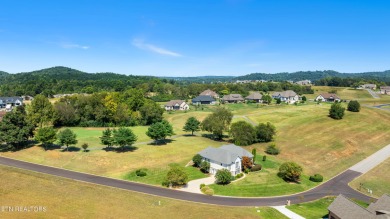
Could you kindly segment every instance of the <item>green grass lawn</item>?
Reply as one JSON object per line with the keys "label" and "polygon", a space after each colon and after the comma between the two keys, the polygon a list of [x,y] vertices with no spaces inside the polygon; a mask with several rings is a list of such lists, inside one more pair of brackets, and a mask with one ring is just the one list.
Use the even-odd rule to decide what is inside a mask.
{"label": "green grass lawn", "polygon": [[[308,219],[327,218],[328,216],[328,210],[327,210],[330,204],[334,201],[335,197],[327,197],[315,201],[299,204],[294,204],[290,206],[287,206],[288,209]],[[353,201],[359,205],[365,208],[369,206],[368,205],[367,203],[355,200],[351,200]]]}
{"label": "green grass lawn", "polygon": [[[163,169],[162,168],[152,169],[147,169],[146,171],[147,175],[143,177],[140,177],[136,175],[135,171],[130,172],[124,176],[124,180],[125,179],[132,181],[140,182],[149,184],[160,185],[164,180],[169,170],[169,167]],[[188,175],[189,181],[202,178],[208,177],[208,175],[203,173],[198,169],[194,167],[190,166],[189,166],[185,168],[185,170]],[[171,164],[168,166],[179,165],[177,164]]]}
{"label": "green grass lawn", "polygon": [[[82,182],[14,168],[2,166],[0,164],[0,182],[1,186],[0,191],[0,206],[44,206],[47,212],[0,212],[0,218],[18,218],[22,219],[27,218],[98,218],[170,218],[174,219],[179,218],[261,218],[265,219],[282,218],[287,218],[273,208],[265,207],[253,208],[255,207],[229,207],[203,204],[176,200],[134,192]],[[260,209],[260,213],[256,212]]]}
{"label": "green grass lawn", "polygon": [[276,157],[268,156],[266,161],[262,161],[261,157],[257,155],[256,163],[262,165],[263,169],[257,172],[251,172],[247,174],[245,178],[236,182],[231,183],[227,185],[220,185],[214,184],[209,186],[214,190],[215,194],[219,195],[232,196],[252,197],[261,196],[272,196],[290,194],[300,192],[319,184],[310,181],[306,175],[302,176],[300,183],[287,183],[277,175],[278,170],[281,163],[274,158]]}
{"label": "green grass lawn", "polygon": [[386,173],[385,172],[390,170],[390,158],[389,158],[373,169],[371,170],[367,173],[356,179],[350,183],[351,187],[356,189],[357,190],[368,195],[367,190],[368,189],[372,190],[373,191],[372,195],[377,198],[378,198],[384,194],[390,194],[390,174]]}

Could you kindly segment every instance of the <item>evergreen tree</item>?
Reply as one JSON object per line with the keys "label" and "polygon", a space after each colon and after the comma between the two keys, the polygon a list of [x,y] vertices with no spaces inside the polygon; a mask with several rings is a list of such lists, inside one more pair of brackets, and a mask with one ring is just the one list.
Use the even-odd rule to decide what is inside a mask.
{"label": "evergreen tree", "polygon": [[356,101],[350,101],[348,104],[348,108],[347,106],[348,111],[355,112],[359,112],[361,107],[360,108],[360,104],[359,102],[355,100]]}
{"label": "evergreen tree", "polygon": [[106,145],[108,149],[109,148],[111,147],[113,143],[112,130],[109,128],[105,129],[102,133],[102,136],[100,137],[101,141],[101,144]]}
{"label": "evergreen tree", "polygon": [[338,120],[342,119],[344,115],[345,109],[346,108],[342,107],[341,103],[333,103],[331,106],[330,110],[329,111],[329,116],[334,119]]}
{"label": "evergreen tree", "polygon": [[131,146],[137,140],[137,136],[133,133],[131,129],[123,127],[121,127],[118,129],[113,131],[113,140],[114,144],[119,145],[122,149],[123,152],[125,146]]}

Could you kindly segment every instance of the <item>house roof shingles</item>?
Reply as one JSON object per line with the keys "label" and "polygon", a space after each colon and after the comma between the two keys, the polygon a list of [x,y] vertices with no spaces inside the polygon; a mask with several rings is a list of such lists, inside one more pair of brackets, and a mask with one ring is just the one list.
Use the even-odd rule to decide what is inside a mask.
{"label": "house roof shingles", "polygon": [[205,149],[198,153],[203,157],[223,164],[230,164],[235,162],[235,161],[238,157],[242,158],[242,156],[246,156],[252,158],[253,156],[252,154],[245,150],[233,144],[229,145],[224,145],[218,148],[209,147]]}
{"label": "house roof shingles", "polygon": [[320,94],[323,98],[328,99],[339,99],[341,98],[336,95],[337,94],[331,93],[322,93]]}
{"label": "house roof shingles", "polygon": [[201,95],[198,96],[210,96],[215,97],[213,96],[217,96],[219,95],[215,92],[209,89],[206,90],[199,94]]}
{"label": "house roof shingles", "polygon": [[251,100],[260,100],[262,98],[262,94],[259,93],[259,92],[255,92],[251,94],[246,97],[246,99]]}
{"label": "house roof shingles", "polygon": [[169,101],[169,102],[165,104],[165,106],[170,107],[177,105],[176,104],[180,105],[184,102],[186,101],[183,100],[173,100]]}
{"label": "house roof shingles", "polygon": [[207,95],[201,95],[197,97],[192,99],[193,102],[213,102],[216,100],[212,97]]}
{"label": "house roof shingles", "polygon": [[222,99],[222,100],[227,101],[242,101],[245,99],[239,94],[231,94],[227,95],[224,95]]}
{"label": "house roof shingles", "polygon": [[279,92],[275,92],[271,95],[274,97],[279,96],[280,94],[280,96],[285,98],[294,97],[297,95],[294,91],[290,90],[285,90],[287,91]]}
{"label": "house roof shingles", "polygon": [[18,100],[22,102],[24,100],[20,97],[0,97],[0,101],[1,99],[3,103],[14,103]]}

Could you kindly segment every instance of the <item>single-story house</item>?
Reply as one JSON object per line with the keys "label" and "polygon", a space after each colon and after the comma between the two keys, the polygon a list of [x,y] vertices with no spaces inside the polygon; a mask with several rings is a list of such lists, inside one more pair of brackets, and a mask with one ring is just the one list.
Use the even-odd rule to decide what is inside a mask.
{"label": "single-story house", "polygon": [[216,101],[213,97],[206,95],[202,95],[192,99],[192,104],[197,105],[203,104],[204,106],[204,104],[213,105],[217,102]]}
{"label": "single-story house", "polygon": [[20,97],[0,97],[0,108],[3,108],[12,109],[12,107],[17,106],[19,106],[23,104],[23,99]]}
{"label": "single-story house", "polygon": [[381,86],[380,88],[380,92],[381,94],[385,94],[390,95],[390,86]]}
{"label": "single-story house", "polygon": [[248,101],[252,101],[258,103],[262,103],[262,94],[261,94],[258,92],[254,92],[252,93],[245,98]]}
{"label": "single-story house", "polygon": [[219,95],[215,92],[209,89],[206,90],[199,94],[199,96],[210,96],[216,99],[219,99]]}
{"label": "single-story house", "polygon": [[337,102],[341,101],[340,96],[339,98],[336,94],[332,93],[323,93],[321,94],[315,98],[315,101],[330,102]]}
{"label": "single-story house", "polygon": [[279,92],[275,92],[272,94],[272,98],[276,99],[280,99],[283,102],[289,103],[291,104],[296,102],[299,101],[299,97],[294,91],[290,90],[285,90],[287,91]]}
{"label": "single-story house", "polygon": [[366,89],[370,89],[375,90],[377,88],[376,84],[362,84],[364,85],[360,85],[359,88]]}
{"label": "single-story house", "polygon": [[173,100],[169,101],[169,102],[165,104],[165,110],[169,111],[170,110],[188,110],[189,108],[188,104],[183,100]]}
{"label": "single-story house", "polygon": [[374,218],[383,219],[390,218],[390,196],[385,194],[376,201],[372,203],[366,208],[360,206],[354,202],[342,195],[339,195],[331,204],[328,208],[329,213],[328,218],[331,219],[357,219],[361,218],[368,219],[376,219]]}
{"label": "single-story house", "polygon": [[303,81],[298,81],[294,83],[300,85],[304,86],[311,85],[311,81],[309,80],[301,80]]}
{"label": "single-story house", "polygon": [[231,94],[227,95],[224,95],[222,98],[222,102],[225,103],[236,103],[243,102],[244,100],[244,98],[239,94]]}
{"label": "single-story house", "polygon": [[244,156],[248,157],[253,160],[253,155],[246,150],[240,147],[233,144],[225,145],[218,148],[209,147],[199,152],[199,155],[202,156],[202,160],[210,163],[210,173],[215,175],[217,171],[221,169],[226,169],[230,171],[233,176],[237,175],[237,174],[241,173],[241,169],[242,167],[241,163]]}

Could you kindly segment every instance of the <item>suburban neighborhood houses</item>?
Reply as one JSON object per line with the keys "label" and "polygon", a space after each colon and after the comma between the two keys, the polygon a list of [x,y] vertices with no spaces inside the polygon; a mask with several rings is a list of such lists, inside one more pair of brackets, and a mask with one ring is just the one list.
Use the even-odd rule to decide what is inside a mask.
{"label": "suburban neighborhood houses", "polygon": [[172,110],[188,110],[189,108],[188,104],[183,100],[173,100],[169,101],[169,102],[165,104],[165,110],[169,111]]}
{"label": "suburban neighborhood houses", "polygon": [[381,86],[380,88],[380,92],[381,94],[390,95],[390,86]]}
{"label": "suburban neighborhood houses", "polygon": [[241,173],[242,161],[243,157],[247,157],[253,159],[253,155],[244,149],[233,144],[228,145],[224,145],[218,148],[209,147],[199,152],[202,157],[204,161],[210,162],[210,174],[216,174],[218,170],[222,169],[226,169],[230,171],[233,176],[237,175],[237,174]]}
{"label": "suburban neighborhood houses", "polygon": [[332,93],[322,93],[316,97],[315,100],[315,101],[330,102],[337,102],[341,101],[340,96],[339,98],[336,94]]}
{"label": "suburban neighborhood houses", "polygon": [[219,96],[216,92],[209,89],[208,89],[204,91],[199,94],[199,96],[210,96],[215,99],[219,99]]}
{"label": "suburban neighborhood houses", "polygon": [[195,105],[212,105],[216,104],[216,100],[211,96],[206,95],[202,95],[192,99],[192,104]]}
{"label": "suburban neighborhood houses", "polygon": [[390,196],[386,194],[382,195],[377,201],[372,203],[366,208],[362,207],[344,196],[345,195],[339,195],[332,203],[328,208],[329,212],[328,219],[360,219],[358,218],[366,219],[386,219],[390,218]]}
{"label": "suburban neighborhood houses", "polygon": [[254,92],[252,93],[245,98],[248,101],[258,103],[262,103],[262,97],[263,95],[258,92]]}
{"label": "suburban neighborhood houses", "polygon": [[309,80],[303,80],[301,81],[297,81],[294,83],[300,85],[304,86],[308,86],[312,85],[311,81]]}
{"label": "suburban neighborhood houses", "polygon": [[283,102],[290,104],[292,104],[298,101],[299,101],[299,97],[294,91],[290,90],[286,90],[286,91],[279,92],[275,92],[272,94],[272,98],[276,99],[280,99]]}
{"label": "suburban neighborhood houses", "polygon": [[239,94],[231,94],[227,95],[224,95],[222,98],[222,103],[239,103],[244,102],[244,98]]}
{"label": "suburban neighborhood houses", "polygon": [[366,89],[376,90],[377,86],[376,84],[362,84],[364,85],[360,85],[359,88]]}

